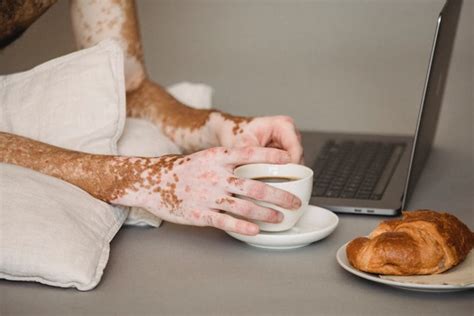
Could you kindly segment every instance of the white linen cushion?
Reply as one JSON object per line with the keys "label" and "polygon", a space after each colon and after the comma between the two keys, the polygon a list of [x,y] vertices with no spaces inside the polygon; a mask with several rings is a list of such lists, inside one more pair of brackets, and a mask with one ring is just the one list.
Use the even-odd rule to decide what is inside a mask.
{"label": "white linen cushion", "polygon": [[[1,203],[0,242],[0,277],[13,280],[36,281],[46,284],[65,287],[72,286],[85,290],[93,288],[99,281],[108,259],[108,243],[125,219],[129,209],[111,207],[62,181],[46,178],[30,170],[14,171],[2,166],[4,171],[1,175],[0,189],[3,193],[0,197]],[[70,149],[99,154],[117,154],[117,142],[122,133],[125,120],[125,92],[123,72],[123,59],[120,47],[114,41],[104,41],[94,47],[76,52],[50,61],[25,72],[0,77],[0,130]]]}
{"label": "white linen cushion", "polygon": [[127,118],[122,136],[118,142],[118,151],[120,155],[128,156],[151,157],[155,157],[170,154],[180,154],[181,152],[178,146],[162,133],[159,128],[150,122],[142,119],[131,118]]}
{"label": "white linen cushion", "polygon": [[64,181],[21,167],[0,163],[0,277],[10,280],[33,281],[60,287],[75,287],[80,290],[89,290],[95,287],[100,280],[109,257],[110,242],[121,226],[127,213],[106,203],[93,198],[86,192]]}
{"label": "white linen cushion", "polygon": [[54,59],[25,72],[0,77],[0,130],[69,149],[102,154],[117,154],[117,142],[122,133],[125,120],[125,95],[122,52],[115,42],[107,40],[91,48],[78,51],[68,55]]}

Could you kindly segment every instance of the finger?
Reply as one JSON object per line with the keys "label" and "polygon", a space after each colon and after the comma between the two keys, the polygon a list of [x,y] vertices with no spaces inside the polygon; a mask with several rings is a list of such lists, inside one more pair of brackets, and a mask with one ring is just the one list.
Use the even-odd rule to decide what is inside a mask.
{"label": "finger", "polygon": [[300,131],[295,127],[294,129],[297,136],[298,141],[301,143],[302,141],[302,135]]}
{"label": "finger", "polygon": [[223,210],[238,215],[242,216],[249,219],[258,220],[273,223],[280,223],[283,219],[283,215],[282,213],[272,209],[260,206],[250,201],[240,199],[228,196],[224,196],[216,200],[213,208]]}
{"label": "finger", "polygon": [[[282,145],[274,141],[272,141],[265,146],[265,147],[272,148],[283,149]],[[299,161],[298,164],[303,165],[305,164],[304,153],[304,149],[303,152]],[[299,141],[301,141],[300,137],[298,137]]]}
{"label": "finger", "polygon": [[296,196],[288,192],[266,184],[262,182],[248,179],[244,179],[232,176],[227,179],[228,184],[226,188],[229,193],[241,195],[260,201],[266,202],[280,206],[286,209],[298,209],[301,205],[301,200]]}
{"label": "finger", "polygon": [[282,149],[287,150],[290,155],[292,162],[297,163],[300,161],[303,153],[303,148],[293,125],[286,125],[281,127],[283,129],[277,135],[279,139],[277,141],[282,145]]}
{"label": "finger", "polygon": [[256,224],[248,222],[244,220],[237,219],[229,215],[216,212],[212,211],[208,211],[202,214],[201,219],[203,226],[210,226],[226,231],[236,232],[237,233],[247,235],[257,235],[259,232],[259,228]]}
{"label": "finger", "polygon": [[253,147],[244,147],[242,148],[234,148],[228,150],[229,154],[226,158],[227,163],[235,165],[240,165],[254,163],[262,163],[279,164],[283,164],[291,162],[291,158],[287,151],[273,148]]}

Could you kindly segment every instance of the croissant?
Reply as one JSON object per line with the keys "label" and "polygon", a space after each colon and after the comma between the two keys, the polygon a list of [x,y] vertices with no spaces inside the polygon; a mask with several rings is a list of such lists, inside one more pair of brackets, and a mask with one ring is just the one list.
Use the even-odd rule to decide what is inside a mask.
{"label": "croissant", "polygon": [[418,211],[403,212],[402,220],[389,220],[380,223],[368,238],[360,237],[351,241],[346,248],[346,254],[351,265],[362,271],[379,274],[402,275],[420,275],[441,273],[457,265],[465,259],[474,245],[474,233],[463,223],[453,215],[446,213],[440,213],[428,210],[416,210]]}

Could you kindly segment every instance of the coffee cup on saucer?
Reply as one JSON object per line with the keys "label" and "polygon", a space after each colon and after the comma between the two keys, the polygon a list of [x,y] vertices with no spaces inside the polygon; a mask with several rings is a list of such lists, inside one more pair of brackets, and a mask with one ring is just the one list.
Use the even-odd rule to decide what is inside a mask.
{"label": "coffee cup on saucer", "polygon": [[295,195],[300,199],[302,203],[300,208],[296,210],[289,210],[267,202],[258,201],[245,197],[239,196],[262,206],[274,209],[282,213],[284,217],[280,223],[269,223],[261,221],[252,221],[259,226],[261,231],[276,232],[285,231],[292,228],[298,221],[304,213],[307,208],[311,196],[313,179],[313,171],[309,168],[302,165],[294,164],[286,164],[282,165],[274,164],[249,164],[238,167],[234,170],[234,174],[241,178],[245,178],[264,182],[268,185],[287,191]]}

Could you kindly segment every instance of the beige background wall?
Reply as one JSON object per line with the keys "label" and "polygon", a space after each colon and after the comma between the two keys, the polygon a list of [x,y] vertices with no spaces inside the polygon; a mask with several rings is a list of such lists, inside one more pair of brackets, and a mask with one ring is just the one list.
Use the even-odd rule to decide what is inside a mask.
{"label": "beige background wall", "polygon": [[[184,80],[207,83],[215,87],[215,107],[243,115],[264,115],[285,113],[294,117],[302,129],[346,130],[363,132],[412,133],[421,96],[437,16],[443,0],[323,0],[285,0],[221,0],[138,0],[138,7],[146,60],[149,72],[155,80],[165,85]],[[462,121],[463,130],[458,135],[472,145],[473,73],[473,0],[465,0],[459,28],[440,126],[443,134],[455,132]],[[0,74],[27,69],[51,58],[72,51],[74,47],[69,19],[68,1],[62,0],[51,9],[16,43],[0,53]]]}

